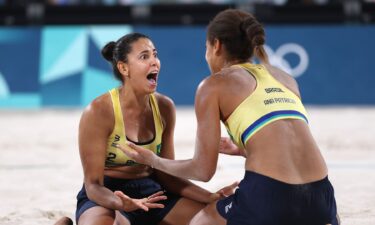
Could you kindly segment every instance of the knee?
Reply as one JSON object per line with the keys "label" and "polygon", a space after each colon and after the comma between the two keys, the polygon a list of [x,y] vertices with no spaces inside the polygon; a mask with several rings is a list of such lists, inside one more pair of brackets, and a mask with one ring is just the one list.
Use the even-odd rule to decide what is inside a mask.
{"label": "knee", "polygon": [[130,225],[130,224],[129,220],[118,211],[116,210],[115,216],[115,220],[113,225]]}
{"label": "knee", "polygon": [[98,206],[87,209],[81,216],[80,216],[78,221],[78,225],[84,225],[88,224],[92,225],[96,224],[101,225],[113,225],[114,223],[115,218],[115,214],[114,210],[110,210],[103,207]]}
{"label": "knee", "polygon": [[190,225],[204,225],[221,224],[224,220],[218,213],[216,209],[216,202],[208,205],[197,213],[192,219],[189,224]]}

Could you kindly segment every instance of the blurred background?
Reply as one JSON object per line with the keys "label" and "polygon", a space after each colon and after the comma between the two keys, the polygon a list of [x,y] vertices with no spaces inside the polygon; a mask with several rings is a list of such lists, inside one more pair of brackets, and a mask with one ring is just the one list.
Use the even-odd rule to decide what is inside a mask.
{"label": "blurred background", "polygon": [[374,85],[375,81],[375,0],[222,0],[25,0],[0,0],[0,108],[81,107],[87,105],[92,99],[118,84],[112,77],[110,66],[101,58],[100,49],[109,41],[116,40],[126,33],[136,31],[149,35],[158,49],[162,65],[158,91],[170,96],[177,105],[193,105],[195,91],[199,81],[210,73],[204,59],[205,47],[205,27],[217,12],[227,8],[238,8],[251,12],[265,25],[267,38],[266,47],[272,63],[284,69],[296,78],[301,88],[303,100],[306,104],[327,105],[375,105]]}

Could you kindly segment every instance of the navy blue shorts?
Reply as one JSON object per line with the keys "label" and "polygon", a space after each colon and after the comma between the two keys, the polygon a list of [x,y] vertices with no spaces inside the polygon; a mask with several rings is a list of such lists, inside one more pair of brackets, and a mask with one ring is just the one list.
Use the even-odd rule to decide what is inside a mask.
{"label": "navy blue shorts", "polygon": [[294,185],[285,183],[250,171],[246,171],[244,179],[240,182],[239,187],[234,194],[217,202],[216,206],[219,214],[226,219],[228,225],[323,225],[330,224],[338,225],[336,215],[337,213],[333,187],[327,177],[319,181],[305,184]]}
{"label": "navy blue shorts", "polygon": [[[120,191],[132,198],[138,198],[138,199],[147,197],[159,191],[165,191],[161,185],[152,178],[150,177],[138,179],[123,179],[113,178],[106,176],[104,178],[104,186],[113,191],[119,190]],[[136,225],[155,225],[159,223],[169,212],[174,206],[180,198],[180,197],[171,193],[165,192],[167,199],[160,202],[160,203],[164,204],[164,208],[159,209],[159,208],[150,209],[148,212],[140,209],[135,211],[129,212],[121,211],[122,214],[129,220],[131,224]],[[88,209],[95,206],[99,205],[88,199],[84,185],[77,196],[76,221],[78,225],[78,220],[81,215]]]}

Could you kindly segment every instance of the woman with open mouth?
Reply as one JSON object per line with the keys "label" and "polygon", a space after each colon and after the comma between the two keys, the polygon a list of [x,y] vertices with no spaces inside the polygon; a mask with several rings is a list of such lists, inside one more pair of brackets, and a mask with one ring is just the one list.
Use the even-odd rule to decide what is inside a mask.
{"label": "woman with open mouth", "polygon": [[78,225],[85,224],[110,225],[117,224],[126,225],[187,224],[193,216],[207,204],[233,192],[236,183],[222,189],[216,193],[212,193],[195,185],[187,180],[175,177],[156,170],[152,166],[136,163],[116,147],[120,144],[124,145],[129,142],[142,147],[151,153],[163,158],[174,159],[174,142],[173,137],[175,121],[175,108],[172,100],[165,96],[156,92],[157,82],[160,69],[160,61],[157,55],[157,51],[151,40],[145,35],[138,33],[132,33],[124,36],[115,42],[108,43],[102,50],[103,57],[111,63],[115,77],[121,81],[122,85],[93,100],[84,111],[81,118],[79,128],[79,149],[84,175],[84,184],[77,197],[76,221]]}

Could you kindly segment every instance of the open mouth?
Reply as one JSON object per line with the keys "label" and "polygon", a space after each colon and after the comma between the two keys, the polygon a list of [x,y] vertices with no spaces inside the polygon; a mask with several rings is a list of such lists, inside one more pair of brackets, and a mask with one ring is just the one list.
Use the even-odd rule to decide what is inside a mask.
{"label": "open mouth", "polygon": [[155,72],[153,73],[151,73],[147,75],[147,78],[148,80],[156,83],[157,77],[158,74]]}

